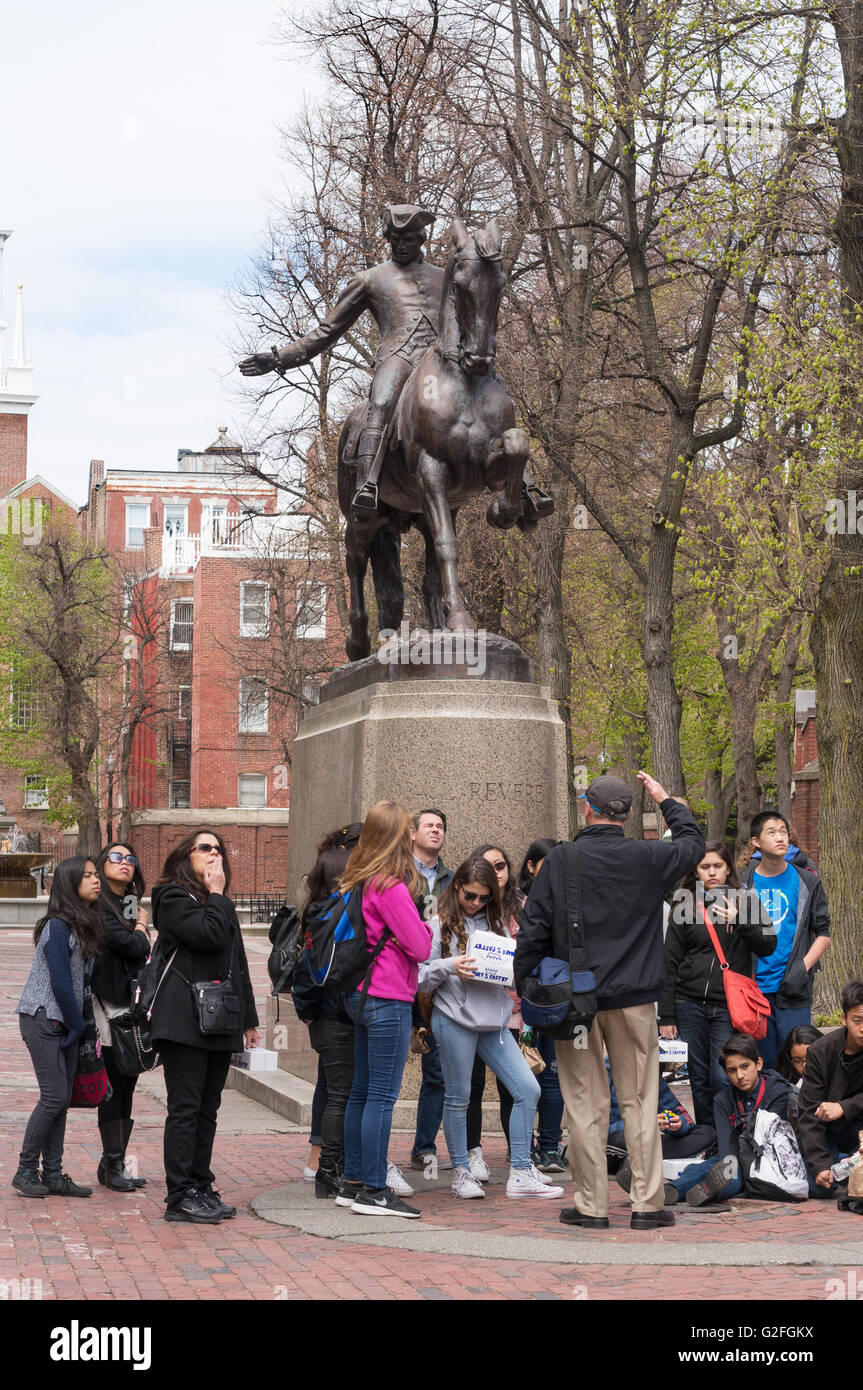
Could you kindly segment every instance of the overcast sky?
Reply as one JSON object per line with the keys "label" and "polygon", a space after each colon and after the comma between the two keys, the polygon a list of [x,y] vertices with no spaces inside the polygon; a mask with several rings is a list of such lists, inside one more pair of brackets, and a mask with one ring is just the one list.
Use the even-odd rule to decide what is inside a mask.
{"label": "overcast sky", "polygon": [[219,424],[241,429],[243,416],[224,379],[232,364],[224,346],[234,329],[224,294],[251,254],[264,245],[269,203],[282,186],[277,128],[317,86],[314,76],[269,41],[274,17],[284,6],[267,0],[144,0],[112,4],[105,0],[32,0],[3,10],[3,72],[0,94],[0,227],[15,233],[6,246],[4,315],[11,341],[16,281],[23,281],[27,346],[39,399],[30,413],[29,473],[42,473],[80,504],[84,502],[89,459],[102,457],[108,466],[171,468],[179,447],[201,449],[214,440]]}

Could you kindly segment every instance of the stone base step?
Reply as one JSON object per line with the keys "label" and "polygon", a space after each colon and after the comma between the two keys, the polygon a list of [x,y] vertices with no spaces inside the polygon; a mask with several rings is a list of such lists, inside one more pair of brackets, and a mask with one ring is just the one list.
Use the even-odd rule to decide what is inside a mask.
{"label": "stone base step", "polygon": [[[306,1126],[310,1125],[314,1084],[283,1070],[254,1073],[231,1065],[226,1085],[296,1124]],[[393,1113],[393,1126],[395,1130],[413,1132],[416,1121],[416,1099],[397,1100]],[[483,1129],[485,1133],[501,1133],[498,1104],[483,1103]]]}

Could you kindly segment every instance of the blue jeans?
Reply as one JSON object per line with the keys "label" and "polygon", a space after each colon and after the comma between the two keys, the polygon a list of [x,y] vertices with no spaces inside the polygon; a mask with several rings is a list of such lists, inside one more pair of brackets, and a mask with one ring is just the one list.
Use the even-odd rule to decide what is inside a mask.
{"label": "blue jeans", "polygon": [[422,1079],[417,1106],[416,1129],[410,1158],[415,1159],[424,1154],[436,1154],[436,1137],[442,1122],[444,1102],[444,1083],[438,1044],[433,1034],[427,1032],[425,1036],[430,1050],[421,1056]]}
{"label": "blue jeans", "polygon": [[529,1171],[531,1163],[530,1153],[534,1119],[540,1088],[511,1033],[505,1028],[491,1032],[479,1032],[462,1027],[435,1008],[433,1015],[433,1029],[438,1040],[445,1085],[445,1098],[443,1116],[444,1131],[453,1168],[468,1168],[468,1156],[466,1120],[474,1061],[477,1054],[507,1088],[513,1100],[509,1131],[512,1168]]}
{"label": "blue jeans", "polygon": [[353,1083],[345,1114],[345,1180],[363,1182],[367,1188],[378,1190],[386,1187],[387,1157],[394,1104],[399,1095],[410,1039],[412,1007],[409,1001],[382,999],[367,995],[361,1021],[357,1021],[360,996],[356,991],[345,999],[345,1008],[355,1025],[355,1050]]}
{"label": "blue jeans", "polygon": [[809,1006],[792,1009],[776,1008],[776,994],[764,994],[771,1006],[771,1014],[767,1021],[767,1032],[765,1037],[758,1045],[765,1067],[773,1067],[780,1049],[790,1031],[798,1025],[811,1024],[811,1010]]}
{"label": "blue jeans", "polygon": [[561,1142],[564,1104],[559,1082],[555,1045],[554,1039],[544,1037],[541,1033],[536,1036],[536,1045],[546,1064],[545,1068],[538,1076],[540,1095],[538,1106],[538,1147],[540,1151],[555,1151]]}
{"label": "blue jeans", "polygon": [[728,1081],[717,1060],[719,1050],[734,1030],[727,1008],[723,1005],[700,1004],[677,997],[675,1001],[675,1013],[679,1036],[688,1045],[688,1065],[696,1124],[713,1125],[713,1095]]}
{"label": "blue jeans", "polygon": [[[710,1170],[719,1162],[726,1161],[718,1158],[711,1158],[689,1165],[674,1179],[672,1184],[677,1191],[681,1202],[685,1197],[687,1192],[703,1179]],[[725,1200],[739,1193],[742,1189],[743,1183],[738,1170],[738,1175],[731,1178],[717,1195],[716,1200]]]}

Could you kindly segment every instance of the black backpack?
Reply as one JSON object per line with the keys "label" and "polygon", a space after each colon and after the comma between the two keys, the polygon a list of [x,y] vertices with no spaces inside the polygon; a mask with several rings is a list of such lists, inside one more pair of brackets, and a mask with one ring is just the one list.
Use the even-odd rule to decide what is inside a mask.
{"label": "black backpack", "polygon": [[269,939],[272,945],[267,964],[268,971],[272,985],[272,995],[289,992],[294,974],[302,947],[299,916],[295,907],[286,903],[280,907],[273,920],[269,932]]}
{"label": "black backpack", "polygon": [[304,912],[303,950],[307,960],[312,981],[319,988],[325,987],[348,994],[363,984],[358,1020],[362,1014],[375,961],[392,934],[386,926],[374,948],[369,949],[362,909],[361,889],[345,891],[335,891],[326,899],[308,906]]}

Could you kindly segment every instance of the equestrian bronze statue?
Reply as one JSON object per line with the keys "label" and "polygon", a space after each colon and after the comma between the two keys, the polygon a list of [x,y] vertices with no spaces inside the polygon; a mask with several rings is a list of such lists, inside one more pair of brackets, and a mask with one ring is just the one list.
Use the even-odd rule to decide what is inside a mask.
{"label": "equestrian bronze statue", "polygon": [[453,248],[444,272],[424,262],[421,249],[433,214],[412,206],[388,206],[384,216],[384,234],[390,241],[392,260],[356,276],[319,327],[295,344],[244,359],[239,368],[248,377],[302,365],[334,343],[367,308],[380,328],[380,340],[369,397],[350,413],[339,436],[339,502],[347,523],[345,539],[350,595],[349,659],[361,659],[371,652],[363,581],[371,560],[381,628],[399,629],[405,601],[400,566],[400,535],[414,525],[427,544],[423,592],[432,629],[469,630],[474,625],[458,581],[455,521],[459,505],[487,489],[498,494],[485,513],[489,524],[504,529],[517,524],[526,531],[553,508],[553,499],[524,475],[530,446],[526,431],[516,427],[513,402],[494,368],[498,311],[505,278],[497,220],[472,235],[457,218],[452,227]]}

